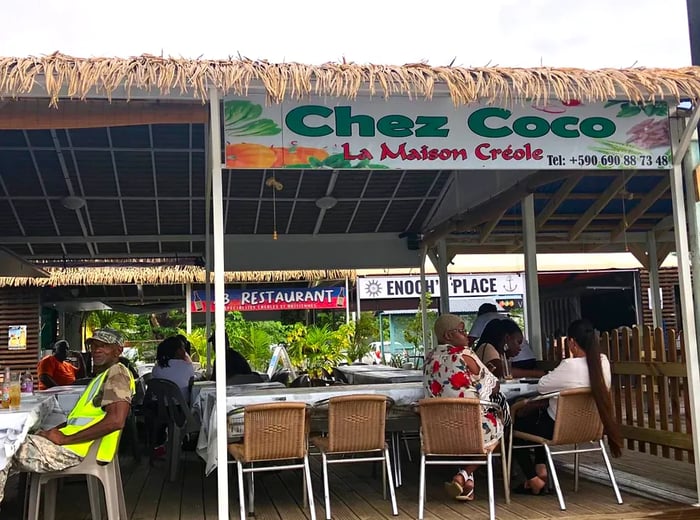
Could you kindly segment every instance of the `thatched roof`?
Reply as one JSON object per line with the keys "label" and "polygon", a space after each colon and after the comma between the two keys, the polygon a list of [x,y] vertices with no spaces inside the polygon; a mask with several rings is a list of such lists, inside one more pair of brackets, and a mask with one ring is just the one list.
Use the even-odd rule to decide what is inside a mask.
{"label": "thatched roof", "polygon": [[[205,283],[205,270],[195,265],[174,266],[74,267],[48,267],[42,268],[51,275],[47,278],[19,277],[0,277],[0,287],[30,287],[79,286],[135,284],[156,285],[196,283]],[[354,270],[304,270],[302,271],[242,271],[225,273],[225,282],[230,283],[272,283],[307,280],[311,281],[332,280],[341,280],[347,277],[354,280],[356,275]]]}
{"label": "thatched roof", "polygon": [[166,96],[172,91],[191,94],[204,101],[211,86],[226,94],[245,95],[251,87],[260,85],[265,89],[271,101],[278,102],[285,98],[303,98],[311,94],[354,98],[361,90],[375,96],[386,97],[395,94],[431,98],[437,87],[446,89],[457,106],[481,99],[511,101],[515,99],[577,99],[590,102],[622,97],[635,101],[669,98],[700,98],[700,67],[690,67],[675,69],[643,68],[590,70],[570,68],[524,68],[430,66],[424,63],[413,63],[400,66],[346,63],[326,63],[322,65],[309,65],[297,63],[272,63],[247,59],[219,60],[195,60],[159,57],[150,55],[128,58],[78,58],[56,53],[45,57],[0,58],[0,97],[20,97],[43,88],[54,105],[60,96],[83,99],[96,92],[109,96],[119,89],[125,89],[128,96],[136,88]]}

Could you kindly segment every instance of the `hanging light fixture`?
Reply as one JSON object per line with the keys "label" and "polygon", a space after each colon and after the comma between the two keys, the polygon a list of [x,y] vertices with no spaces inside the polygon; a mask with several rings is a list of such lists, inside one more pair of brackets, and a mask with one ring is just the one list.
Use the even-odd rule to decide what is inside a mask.
{"label": "hanging light fixture", "polygon": [[265,182],[266,186],[272,188],[273,214],[273,240],[277,240],[278,236],[277,230],[276,207],[276,192],[282,190],[283,186],[275,177],[273,172],[272,176],[268,178]]}

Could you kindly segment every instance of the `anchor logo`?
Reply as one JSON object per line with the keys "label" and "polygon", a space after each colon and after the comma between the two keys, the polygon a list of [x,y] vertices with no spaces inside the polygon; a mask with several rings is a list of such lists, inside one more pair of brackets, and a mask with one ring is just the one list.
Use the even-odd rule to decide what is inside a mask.
{"label": "anchor logo", "polygon": [[507,284],[504,284],[504,289],[508,292],[514,292],[518,285],[514,285],[513,278],[510,274],[506,278]]}

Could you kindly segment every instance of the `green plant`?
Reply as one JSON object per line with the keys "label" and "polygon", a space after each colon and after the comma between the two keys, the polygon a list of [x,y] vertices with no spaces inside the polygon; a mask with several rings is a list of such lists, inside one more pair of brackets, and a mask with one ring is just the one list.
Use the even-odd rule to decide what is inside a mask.
{"label": "green plant", "polygon": [[[407,325],[404,331],[404,339],[415,347],[415,353],[423,351],[424,347],[423,342],[423,334],[422,311],[425,307],[426,311],[431,308],[432,298],[430,293],[425,293],[420,300],[417,313]],[[432,312],[428,312],[427,317],[427,335],[430,342],[431,337],[431,333],[434,323],[437,318],[436,314]]]}
{"label": "green plant", "polygon": [[341,329],[334,331],[325,326],[321,327],[313,326],[307,327],[298,323],[292,326],[288,331],[286,340],[292,363],[308,373],[310,377],[321,378],[324,370],[330,373],[333,367],[339,363],[348,360],[345,352],[350,340],[349,331]]}

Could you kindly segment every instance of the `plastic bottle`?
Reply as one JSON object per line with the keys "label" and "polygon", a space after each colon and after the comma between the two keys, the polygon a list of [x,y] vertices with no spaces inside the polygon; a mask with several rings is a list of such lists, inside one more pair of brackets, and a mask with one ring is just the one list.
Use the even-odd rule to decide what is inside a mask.
{"label": "plastic bottle", "polygon": [[2,409],[9,409],[10,405],[10,385],[11,375],[9,366],[5,367],[3,382],[2,385]]}
{"label": "plastic bottle", "polygon": [[26,396],[29,396],[33,394],[33,379],[31,374],[28,370],[26,373],[22,374],[21,379],[21,393]]}

